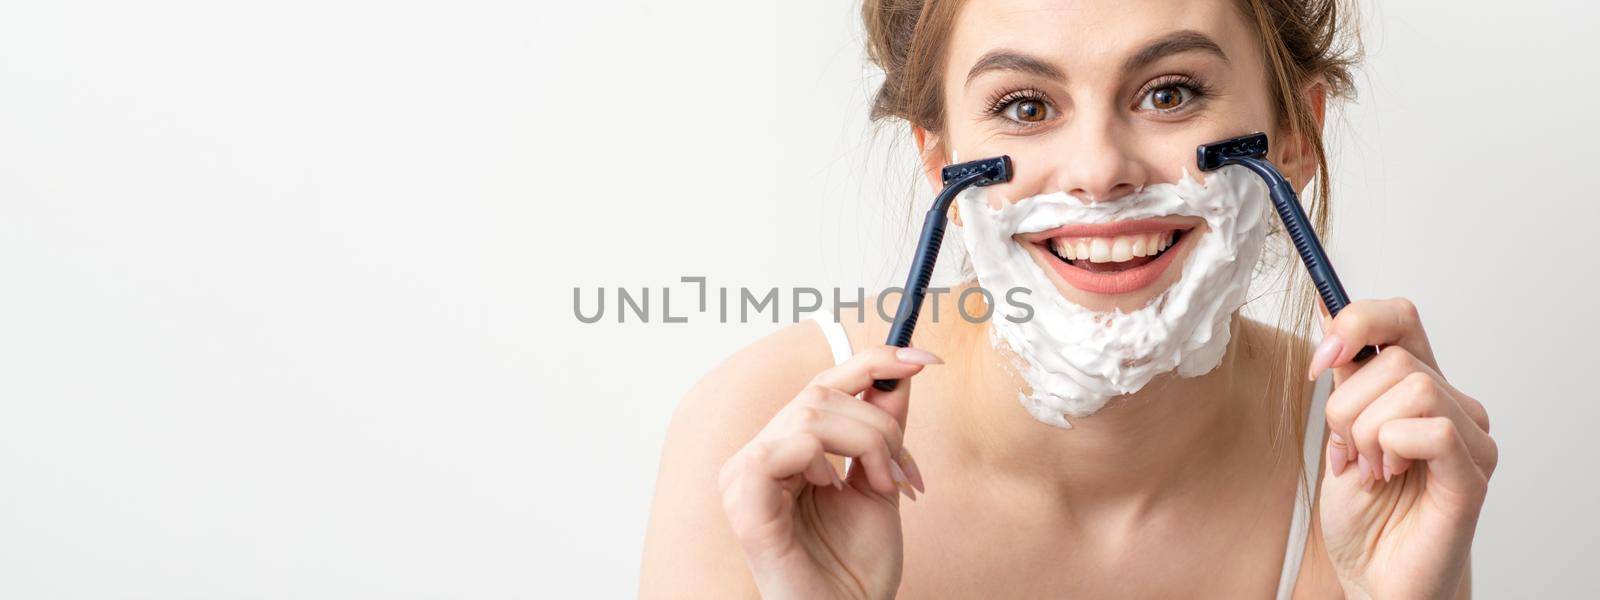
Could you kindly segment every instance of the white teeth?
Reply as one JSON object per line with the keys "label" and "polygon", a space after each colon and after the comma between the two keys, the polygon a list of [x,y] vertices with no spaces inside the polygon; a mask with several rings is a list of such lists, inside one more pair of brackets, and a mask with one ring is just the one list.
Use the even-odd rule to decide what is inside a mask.
{"label": "white teeth", "polygon": [[1094,238],[1090,240],[1090,256],[1091,262],[1102,263],[1110,261],[1110,244],[1108,238]]}
{"label": "white teeth", "polygon": [[1111,248],[1111,260],[1114,262],[1120,262],[1132,259],[1131,247],[1132,239],[1129,237],[1117,237],[1113,242]]}
{"label": "white teeth", "polygon": [[1068,259],[1074,259],[1075,257],[1071,244],[1064,238],[1056,238],[1051,241],[1052,250],[1060,257]]}
{"label": "white teeth", "polygon": [[1138,257],[1153,256],[1170,247],[1174,238],[1174,231],[1169,230],[1164,232],[1152,232],[1113,237],[1075,238],[1055,238],[1050,240],[1050,247],[1056,255],[1069,260],[1087,260],[1094,263],[1123,262]]}

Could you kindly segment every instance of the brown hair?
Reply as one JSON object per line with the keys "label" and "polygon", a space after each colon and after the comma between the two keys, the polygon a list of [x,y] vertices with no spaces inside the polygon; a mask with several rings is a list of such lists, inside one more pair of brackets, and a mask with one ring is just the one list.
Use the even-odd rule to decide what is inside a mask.
{"label": "brown hair", "polygon": [[[1281,130],[1298,133],[1311,147],[1316,160],[1315,185],[1304,205],[1319,235],[1326,239],[1331,191],[1327,177],[1328,165],[1322,131],[1305,95],[1309,83],[1321,79],[1330,98],[1351,98],[1354,90],[1352,72],[1361,55],[1356,29],[1346,25],[1340,0],[1235,0],[1238,10],[1260,35],[1271,94]],[[886,75],[874,98],[871,113],[873,120],[900,119],[911,125],[935,132],[943,130],[944,114],[942,80],[945,51],[961,2],[957,0],[865,0],[862,9],[869,58]],[[1285,284],[1279,325],[1271,345],[1272,362],[1282,366],[1271,374],[1265,397],[1276,420],[1274,442],[1294,440],[1297,448],[1305,425],[1308,390],[1302,383],[1311,350],[1305,342],[1318,318],[1316,294],[1299,268],[1280,269]],[[1279,256],[1291,256],[1286,236],[1276,235]]]}

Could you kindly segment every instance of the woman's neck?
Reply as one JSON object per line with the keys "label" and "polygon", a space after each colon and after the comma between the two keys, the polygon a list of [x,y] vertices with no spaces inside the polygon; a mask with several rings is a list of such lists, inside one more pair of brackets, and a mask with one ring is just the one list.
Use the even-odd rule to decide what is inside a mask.
{"label": "woman's neck", "polygon": [[1272,458],[1261,450],[1270,417],[1257,400],[1264,385],[1259,372],[1241,359],[1241,319],[1235,319],[1234,340],[1222,365],[1202,377],[1190,378],[1162,375],[1136,393],[1114,398],[1100,411],[1088,417],[1068,418],[1073,427],[1064,430],[1035,420],[1017,405],[1022,381],[987,341],[986,325],[969,327],[963,343],[954,344],[967,368],[956,386],[964,390],[936,410],[948,411],[941,420],[959,425],[950,428],[963,455],[994,474],[1024,479],[1082,510],[1091,510],[1096,506],[1147,506],[1162,497],[1258,476],[1256,470],[1270,468]]}

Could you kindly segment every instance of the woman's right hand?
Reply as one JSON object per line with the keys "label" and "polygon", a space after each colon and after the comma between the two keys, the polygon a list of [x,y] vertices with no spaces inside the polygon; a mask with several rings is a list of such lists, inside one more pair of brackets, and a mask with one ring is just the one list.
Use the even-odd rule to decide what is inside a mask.
{"label": "woman's right hand", "polygon": [[[915,500],[915,490],[926,490],[918,467],[901,443],[909,398],[910,377],[942,360],[923,350],[883,346],[869,349],[818,375],[749,442],[723,465],[719,477],[723,506],[764,598],[891,598],[899,587],[903,553],[898,493]],[[829,453],[854,459],[842,481],[827,459]],[[874,379],[901,379],[894,391],[882,392],[872,387]]]}

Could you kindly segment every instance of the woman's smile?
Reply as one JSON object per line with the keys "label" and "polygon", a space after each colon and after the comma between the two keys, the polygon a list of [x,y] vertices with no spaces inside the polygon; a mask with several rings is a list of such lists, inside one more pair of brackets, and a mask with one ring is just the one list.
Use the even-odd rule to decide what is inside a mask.
{"label": "woman's smile", "polygon": [[1097,224],[1068,224],[1042,232],[1015,236],[1040,266],[1048,269],[1069,285],[1086,293],[1111,295],[1141,291],[1159,281],[1189,244],[1185,244],[1197,229],[1203,230],[1203,221],[1195,217],[1173,217],[1169,218],[1128,220]]}

